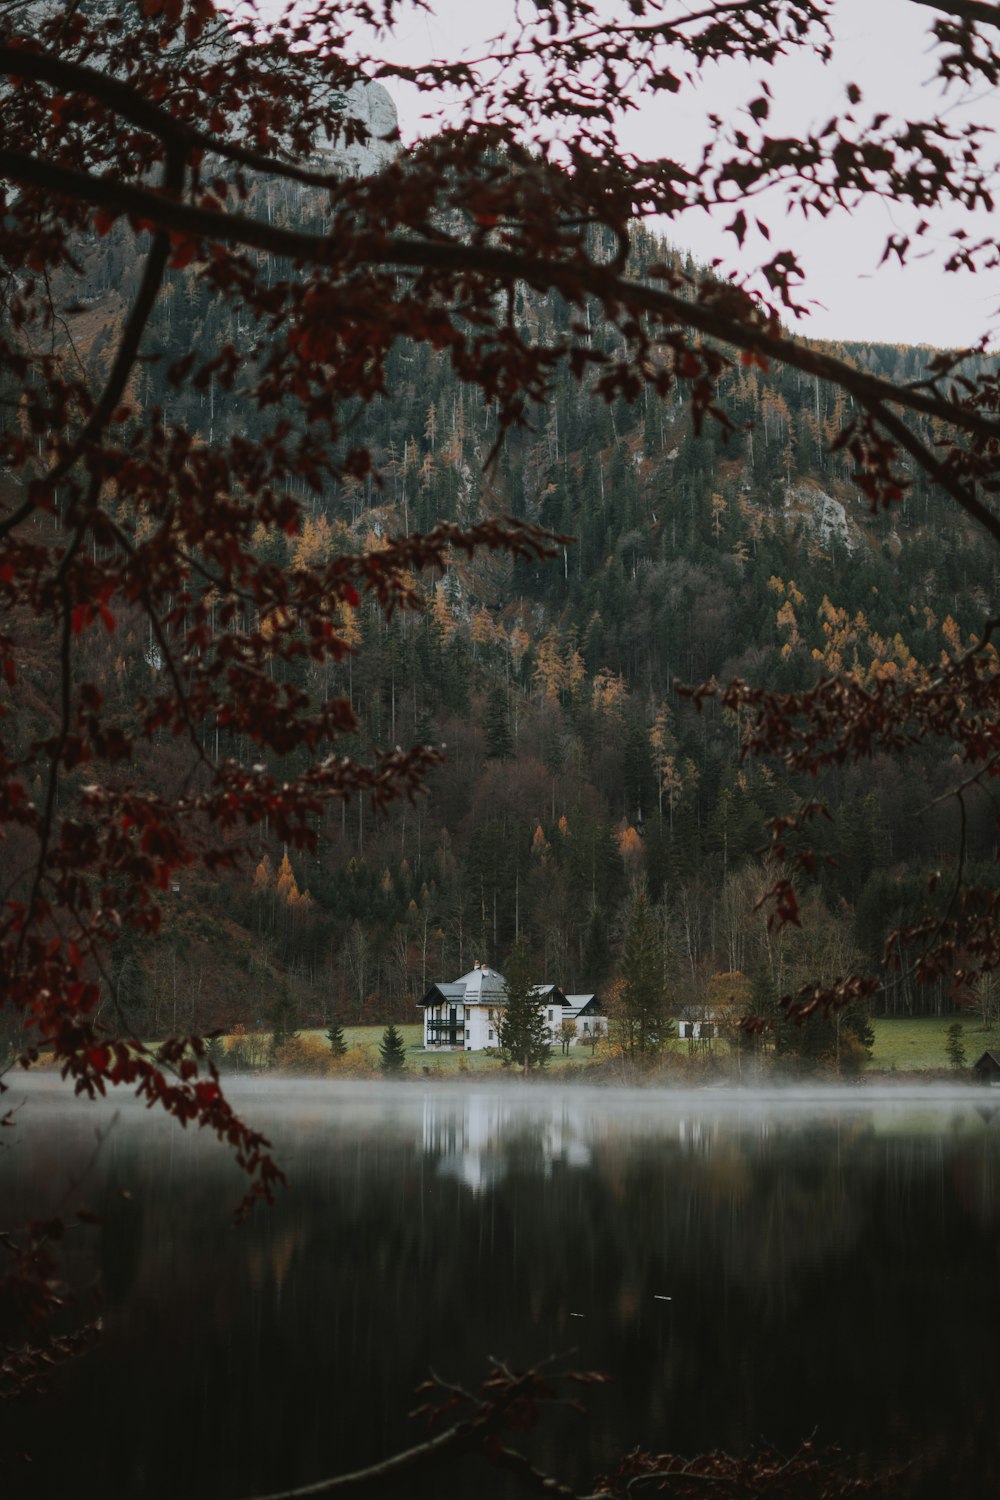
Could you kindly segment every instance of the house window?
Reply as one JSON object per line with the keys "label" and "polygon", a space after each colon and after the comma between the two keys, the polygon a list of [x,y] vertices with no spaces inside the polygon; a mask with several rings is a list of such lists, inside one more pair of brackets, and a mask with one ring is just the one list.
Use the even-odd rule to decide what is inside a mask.
{"label": "house window", "polygon": [[494,1034],[493,1029],[489,1029],[488,1034],[488,1040],[493,1042],[494,1038]]}
{"label": "house window", "polygon": [[554,1018],[554,1011],[550,1008],[548,1011],[548,1018],[549,1022],[552,1022]]}
{"label": "house window", "polygon": [[590,1028],[589,1027],[589,1022],[585,1021],[583,1023],[583,1032],[588,1033]]}

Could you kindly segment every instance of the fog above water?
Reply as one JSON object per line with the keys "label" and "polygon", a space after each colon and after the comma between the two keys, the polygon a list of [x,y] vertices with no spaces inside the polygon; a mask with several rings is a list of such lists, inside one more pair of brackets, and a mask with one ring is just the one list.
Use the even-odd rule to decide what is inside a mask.
{"label": "fog above water", "polygon": [[[885,1085],[792,1084],[767,1087],[683,1088],[563,1085],[510,1077],[496,1082],[429,1083],[425,1081],[336,1081],[275,1075],[225,1079],[225,1095],[244,1121],[275,1139],[300,1141],[315,1130],[326,1131],[334,1117],[339,1125],[366,1130],[413,1128],[434,1118],[458,1117],[500,1130],[559,1120],[585,1138],[617,1135],[675,1134],[685,1121],[734,1127],[764,1122],[790,1127],[842,1117],[873,1116],[895,1127],[940,1126],[943,1115],[972,1111],[985,1121],[1000,1113],[1000,1090],[944,1083]],[[108,1127],[182,1133],[184,1137],[212,1135],[196,1126],[184,1127],[157,1105],[151,1107],[127,1090],[110,1090],[106,1098],[88,1099],[52,1072],[8,1076],[8,1090],[0,1101],[14,1128],[0,1137],[0,1152],[32,1126],[58,1120],[74,1134],[92,1127],[104,1132]]]}
{"label": "fog above water", "polygon": [[[318,1103],[351,1104],[364,1113],[413,1108],[428,1101],[456,1105],[491,1097],[528,1110],[571,1108],[610,1117],[633,1116],[638,1120],[654,1119],[665,1112],[697,1112],[708,1115],[760,1109],[811,1112],[884,1106],[910,1106],[916,1101],[1000,1104],[1000,1089],[977,1088],[965,1083],[931,1082],[848,1084],[804,1081],[763,1086],[723,1084],[696,1088],[555,1083],[536,1077],[526,1081],[517,1075],[501,1075],[489,1082],[467,1079],[445,1083],[417,1079],[344,1081],[277,1074],[230,1076],[223,1080],[225,1095],[244,1113],[282,1114],[295,1109],[310,1115]],[[106,1097],[92,1100],[74,1093],[73,1086],[52,1071],[6,1074],[7,1093],[2,1096],[4,1108],[19,1111],[26,1105],[105,1112],[127,1108],[154,1118],[164,1111],[134,1099],[128,1089],[110,1089]]]}
{"label": "fog above water", "polygon": [[[807,1134],[848,1131],[857,1136],[949,1137],[988,1129],[1000,1112],[1000,1090],[943,1084],[884,1086],[808,1085],[695,1089],[567,1086],[506,1076],[498,1082],[338,1081],[266,1076],[226,1080],[226,1095],[243,1120],[266,1136],[294,1191],[304,1156],[332,1151],[383,1162],[387,1152],[422,1156],[422,1181],[450,1177],[475,1194],[495,1186],[513,1171],[550,1177],[555,1168],[585,1170],[648,1150],[657,1142],[683,1154],[731,1144],[797,1153],[797,1142]],[[133,1170],[166,1156],[168,1174],[216,1175],[232,1184],[218,1205],[233,1210],[247,1187],[229,1149],[202,1127],[187,1126],[125,1091],[94,1100],[79,1096],[55,1074],[40,1072],[12,1079],[4,1101],[15,1126],[0,1136],[0,1170],[6,1146],[21,1160],[13,1169],[37,1214],[61,1213],[68,1194],[86,1198],[88,1180],[104,1177],[102,1158],[129,1159]]]}
{"label": "fog above water", "polygon": [[[940,1125],[943,1114],[972,1111],[985,1121],[1000,1112],[1000,1090],[939,1082],[890,1085],[795,1084],[698,1088],[562,1085],[510,1076],[495,1082],[341,1081],[275,1075],[224,1079],[225,1096],[244,1120],[280,1141],[327,1129],[333,1116],[342,1125],[372,1130],[415,1125],[435,1117],[460,1116],[500,1128],[516,1123],[520,1127],[555,1119],[570,1124],[582,1139],[607,1134],[675,1134],[684,1121],[735,1125],[766,1121],[789,1126],[853,1116],[876,1116],[895,1126]],[[8,1091],[0,1102],[11,1113],[14,1130],[0,1140],[0,1149],[33,1123],[56,1117],[74,1131],[92,1125],[104,1130],[112,1119],[121,1127],[178,1131],[184,1128],[158,1105],[150,1107],[126,1090],[111,1090],[104,1099],[75,1095],[72,1086],[53,1073],[42,1072],[8,1076]],[[187,1126],[187,1136],[200,1134],[198,1126]]]}

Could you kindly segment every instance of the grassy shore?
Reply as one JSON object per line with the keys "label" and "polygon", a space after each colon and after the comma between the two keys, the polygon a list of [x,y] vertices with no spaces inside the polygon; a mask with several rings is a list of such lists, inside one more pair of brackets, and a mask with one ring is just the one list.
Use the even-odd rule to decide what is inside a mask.
{"label": "grassy shore", "polygon": [[[875,1043],[867,1072],[939,1072],[949,1067],[946,1045],[948,1028],[954,1023],[954,1016],[913,1018],[886,1018],[874,1020]],[[500,1068],[497,1059],[482,1052],[425,1052],[422,1045],[422,1027],[415,1024],[398,1026],[407,1048],[407,1067],[414,1072],[483,1072]],[[973,1016],[961,1021],[963,1043],[969,1068],[986,1049],[1000,1050],[1000,1028],[984,1029],[978,1017]],[[384,1028],[376,1026],[362,1027],[344,1027],[345,1040],[349,1048],[366,1049],[377,1062],[377,1050]],[[553,1051],[549,1066],[556,1068],[587,1066],[592,1060],[590,1047],[573,1046],[565,1057],[557,1046]],[[675,1041],[670,1049],[687,1054],[688,1043]],[[715,1044],[720,1054],[725,1054],[728,1049],[724,1041]],[[310,1031],[302,1034],[324,1039],[323,1031]]]}
{"label": "grassy shore", "polygon": [[[445,1051],[426,1052],[423,1047],[423,1029],[421,1024],[406,1025],[398,1024],[397,1029],[406,1045],[406,1065],[409,1070],[418,1073],[425,1069],[434,1072],[450,1073],[462,1071],[479,1072],[495,1070],[501,1066],[496,1057],[483,1052]],[[377,1064],[378,1050],[385,1028],[380,1026],[358,1027],[344,1026],[344,1039],[349,1050],[363,1049],[369,1052]],[[548,1067],[573,1067],[588,1063],[592,1060],[590,1047],[574,1046],[565,1057],[556,1044]],[[301,1035],[325,1040],[325,1031],[303,1031]]]}
{"label": "grassy shore", "polygon": [[[864,1070],[871,1075],[922,1074],[969,1079],[972,1066],[985,1050],[1000,1052],[1000,1027],[986,1029],[975,1015],[961,1021],[966,1067],[959,1072],[950,1067],[947,1052],[947,1032],[955,1018],[954,1017],[885,1018],[872,1021],[875,1038],[873,1053]],[[397,1024],[406,1048],[406,1070],[411,1076],[497,1073],[503,1069],[497,1057],[483,1052],[425,1051],[422,1044],[423,1030],[421,1024]],[[346,1075],[377,1072],[379,1064],[379,1046],[385,1026],[343,1026],[348,1055],[344,1060]],[[312,1056],[286,1059],[289,1071],[327,1072],[331,1063],[325,1029],[304,1029],[296,1034]],[[594,1057],[589,1046],[573,1046],[565,1056],[556,1044],[547,1067],[553,1071],[578,1071],[607,1060],[607,1052],[599,1047]],[[692,1053],[688,1042],[675,1039],[667,1045],[670,1052],[711,1067],[711,1059],[698,1048]],[[711,1045],[715,1060],[724,1063],[730,1053],[729,1043],[721,1039]],[[265,1059],[268,1036],[256,1034],[261,1066]],[[237,1041],[236,1035],[221,1038],[227,1052]],[[45,1054],[40,1060],[41,1066],[51,1065]]]}
{"label": "grassy shore", "polygon": [[[869,1071],[926,1071],[949,1067],[946,1049],[948,1028],[955,1022],[954,1016],[913,1018],[887,1018],[874,1020],[875,1042],[872,1057],[868,1065]],[[986,1050],[1000,1050],[1000,1029],[984,1029],[979,1018],[973,1016],[962,1020],[962,1042],[965,1049],[967,1066],[971,1066]]]}

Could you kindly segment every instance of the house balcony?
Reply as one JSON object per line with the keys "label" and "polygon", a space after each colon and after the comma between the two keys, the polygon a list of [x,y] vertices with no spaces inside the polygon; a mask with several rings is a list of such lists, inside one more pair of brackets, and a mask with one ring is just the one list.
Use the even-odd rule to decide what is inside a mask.
{"label": "house balcony", "polygon": [[432,1022],[427,1022],[426,1033],[426,1043],[430,1046],[464,1046],[467,1039],[464,1024],[448,1022]]}

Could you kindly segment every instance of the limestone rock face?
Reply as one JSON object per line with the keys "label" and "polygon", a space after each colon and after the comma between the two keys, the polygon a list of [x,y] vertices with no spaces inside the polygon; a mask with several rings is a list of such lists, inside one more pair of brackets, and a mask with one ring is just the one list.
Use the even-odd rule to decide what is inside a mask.
{"label": "limestone rock face", "polygon": [[785,492],[785,510],[799,518],[805,530],[815,536],[824,547],[832,542],[841,545],[849,553],[854,551],[859,542],[858,530],[842,502],[829,495],[812,480],[800,480],[789,485]]}
{"label": "limestone rock face", "polygon": [[365,144],[354,143],[349,146],[335,142],[319,152],[320,158],[329,162],[331,166],[344,169],[357,176],[366,176],[381,170],[399,150],[395,138],[398,122],[396,106],[387,89],[378,82],[355,84],[345,96],[344,115],[359,121],[366,127],[370,137]]}
{"label": "limestone rock face", "polygon": [[[388,90],[379,82],[356,83],[342,97],[343,116],[358,119],[369,133],[367,142],[348,145],[342,139],[316,143],[316,165],[332,172],[346,172],[358,177],[370,175],[382,169],[399,150],[395,138],[398,122],[396,106]],[[184,41],[183,33],[178,32],[173,46],[184,50],[198,63],[215,66],[229,56],[236,57],[243,44],[235,34],[216,27],[208,39],[201,39],[190,48]],[[27,4],[14,13],[14,24],[27,31],[37,31],[44,20],[64,8],[65,0],[28,0]],[[135,0],[81,0],[83,12],[96,23],[104,22],[130,10],[139,13]],[[230,121],[230,135],[240,139],[240,120]],[[3,18],[0,14],[0,32],[4,31]]]}

